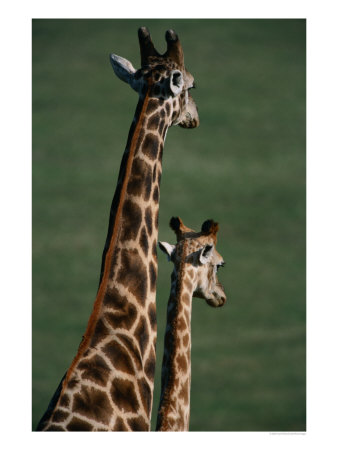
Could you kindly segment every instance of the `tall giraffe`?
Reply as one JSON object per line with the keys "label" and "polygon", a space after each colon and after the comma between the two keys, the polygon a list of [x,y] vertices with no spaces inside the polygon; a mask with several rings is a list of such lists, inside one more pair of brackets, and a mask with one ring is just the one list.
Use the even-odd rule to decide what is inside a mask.
{"label": "tall giraffe", "polygon": [[155,297],[157,273],[157,252],[159,195],[164,141],[168,127],[175,124],[185,128],[195,128],[199,123],[197,108],[189,92],[194,85],[194,78],[185,68],[182,48],[176,33],[169,29],[166,33],[167,51],[161,56],[155,49],[148,30],[142,27],[138,31],[141,56],[141,68],[137,71],[128,60],[114,54],[109,56],[116,75],[131,86],[140,96],[122,160],[116,189],[111,208],[107,238],[103,252],[99,287],[88,325],[74,360],[62,380],[38,426],[38,430],[54,431],[95,431],[99,430],[134,431],[149,431],[153,396],[156,335],[157,331]]}
{"label": "tall giraffe", "polygon": [[227,301],[223,286],[218,282],[217,273],[218,268],[224,265],[223,257],[215,250],[217,238],[218,224],[210,220],[204,222],[200,232],[196,232],[185,226],[179,217],[171,218],[170,225],[177,237],[177,244],[173,245],[163,242],[158,243],[160,248],[174,264],[174,269],[171,276],[171,290],[167,310],[167,324],[165,336],[162,368],[161,395],[158,411],[156,431],[189,431],[190,407],[191,361],[191,322],[192,296],[205,299],[208,304],[214,307],[222,306]]}

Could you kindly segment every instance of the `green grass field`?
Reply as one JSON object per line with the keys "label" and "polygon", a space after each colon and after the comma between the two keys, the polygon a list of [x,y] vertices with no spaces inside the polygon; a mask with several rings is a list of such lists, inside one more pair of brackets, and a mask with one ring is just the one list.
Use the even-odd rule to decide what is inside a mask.
{"label": "green grass field", "polygon": [[[212,218],[220,223],[218,250],[228,264],[219,272],[229,300],[225,308],[213,309],[197,298],[193,303],[192,326],[192,360],[191,431],[304,431],[306,427],[306,409],[305,188],[305,106],[305,20],[177,20],[33,20],[33,324],[32,425],[34,430],[60,380],[75,355],[87,322],[97,290],[102,252],[106,236],[110,204],[115,188],[119,166],[138,96],[114,75],[108,56],[111,51],[127,58],[139,68],[138,26],[148,26],[158,51],[165,52],[164,32],[170,27],[176,30],[184,47],[186,67],[195,75],[197,89],[192,92],[199,108],[201,125],[198,129],[186,130],[176,127],[169,130],[165,146],[161,190],[159,239],[173,242],[174,235],[167,225],[171,216],[178,214],[189,227],[199,228],[205,219]],[[158,350],[153,415],[153,430],[158,406],[166,306],[169,294],[171,266],[160,253],[157,295],[158,327]]]}

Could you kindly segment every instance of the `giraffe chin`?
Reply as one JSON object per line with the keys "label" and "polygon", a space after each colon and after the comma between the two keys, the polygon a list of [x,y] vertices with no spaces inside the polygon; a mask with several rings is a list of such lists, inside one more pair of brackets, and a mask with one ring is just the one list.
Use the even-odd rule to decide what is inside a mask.
{"label": "giraffe chin", "polygon": [[207,304],[212,307],[219,307],[223,306],[226,302],[226,298],[225,296],[223,297],[217,297],[210,299],[206,299]]}
{"label": "giraffe chin", "polygon": [[213,293],[213,297],[208,299],[207,298],[205,299],[208,304],[209,305],[213,307],[219,307],[223,306],[226,302],[227,298],[225,294],[223,286],[219,283],[217,283],[215,289]]}

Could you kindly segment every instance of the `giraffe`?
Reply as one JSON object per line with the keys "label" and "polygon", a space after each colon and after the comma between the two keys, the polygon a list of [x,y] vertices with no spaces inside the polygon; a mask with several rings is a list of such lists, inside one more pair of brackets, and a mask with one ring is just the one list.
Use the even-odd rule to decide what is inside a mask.
{"label": "giraffe", "polygon": [[189,431],[190,409],[191,361],[191,321],[192,297],[199,297],[205,299],[210,306],[217,307],[223,306],[226,301],[226,297],[223,286],[217,280],[217,270],[225,264],[222,257],[215,249],[217,238],[218,224],[211,220],[204,221],[200,232],[196,232],[185,226],[179,217],[173,217],[170,222],[170,226],[176,234],[178,244],[174,245],[164,242],[159,242],[159,248],[168,255],[168,260],[174,262],[174,269],[171,276],[171,290],[167,308],[167,324],[164,343],[164,352],[162,365],[161,396],[158,411],[156,431]]}
{"label": "giraffe", "polygon": [[138,93],[139,99],[129,133],[126,148],[122,158],[116,189],[111,206],[107,236],[102,258],[99,287],[86,330],[74,359],[63,378],[38,426],[37,431],[149,431],[153,396],[157,324],[155,299],[157,272],[157,248],[159,197],[164,141],[168,128],[173,125],[179,125],[184,128],[194,128],[200,124],[196,105],[189,91],[194,85],[194,78],[185,67],[183,50],[177,34],[172,30],[166,31],[167,50],[163,55],[159,54],[154,46],[147,28],[143,27],[138,30],[141,58],[141,68],[136,70],[128,60],[115,54],[110,54],[110,61],[116,75]]}

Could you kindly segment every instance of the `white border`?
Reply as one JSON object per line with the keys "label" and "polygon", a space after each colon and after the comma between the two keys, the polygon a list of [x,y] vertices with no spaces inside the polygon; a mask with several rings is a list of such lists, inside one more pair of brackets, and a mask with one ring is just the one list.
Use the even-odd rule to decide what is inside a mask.
{"label": "white border", "polygon": [[[315,7],[311,1],[239,1],[222,4],[218,1],[206,1],[203,8],[190,2],[128,2],[121,6],[112,1],[72,1],[58,0],[57,2],[35,1],[12,1],[1,7],[1,36],[2,88],[5,92],[2,100],[1,169],[1,206],[2,278],[2,386],[1,418],[3,443],[7,439],[14,443],[10,448],[32,445],[36,448],[68,448],[75,445],[88,448],[99,443],[113,447],[118,444],[128,447],[134,445],[144,447],[157,444],[163,448],[192,444],[209,446],[215,443],[226,446],[232,450],[254,445],[262,449],[296,448],[334,448],[337,441],[335,430],[337,422],[337,349],[336,318],[337,290],[335,285],[337,266],[337,147],[337,23],[333,0],[317,2]],[[238,433],[186,433],[154,434],[123,433],[107,434],[59,433],[49,434],[31,432],[31,223],[31,18],[52,18],[63,18],[163,18],[167,17],[208,18],[307,18],[307,24],[307,224],[307,414],[307,430],[306,434]],[[17,272],[18,262],[23,271]]]}

